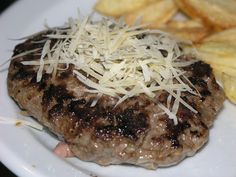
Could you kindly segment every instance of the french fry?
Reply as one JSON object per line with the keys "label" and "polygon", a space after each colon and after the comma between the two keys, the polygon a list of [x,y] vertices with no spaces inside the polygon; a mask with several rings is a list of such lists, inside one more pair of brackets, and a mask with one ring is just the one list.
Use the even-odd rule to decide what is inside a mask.
{"label": "french fry", "polygon": [[234,67],[235,69],[236,65],[236,28],[232,28],[221,32],[216,33],[204,39],[202,43],[196,46],[197,49],[201,58],[205,61],[211,64],[217,64],[222,66]]}
{"label": "french fry", "polygon": [[95,8],[95,10],[105,15],[109,16],[118,17],[123,15],[126,13],[134,11],[143,7],[150,3],[157,1],[158,0],[99,0],[96,4],[94,8]]}
{"label": "french fry", "polygon": [[236,56],[236,43],[228,41],[224,41],[226,42],[204,42],[199,46],[197,46],[198,50],[201,52],[211,53],[220,57],[225,58],[235,58]]}
{"label": "french fry", "polygon": [[202,23],[196,20],[190,19],[182,20],[178,20],[175,19],[171,20],[171,21],[167,23],[168,27],[175,28],[187,28],[185,27],[189,28],[204,27]]}
{"label": "french fry", "polygon": [[222,76],[222,81],[225,93],[227,97],[232,103],[236,104],[236,78],[235,76],[231,76],[227,74],[223,73]]}
{"label": "french fry", "polygon": [[172,20],[169,22],[164,26],[160,28],[162,30],[170,33],[177,37],[182,39],[189,40],[195,43],[199,42],[210,33],[209,29],[207,28],[199,22],[195,20],[193,20],[189,19],[191,20],[186,20],[182,21],[178,20]]}
{"label": "french fry", "polygon": [[132,25],[135,23],[138,18],[140,18],[142,24],[147,24],[149,28],[156,28],[161,26],[165,23],[170,20],[177,11],[177,7],[173,0],[157,0],[157,1],[146,6],[136,11],[129,13],[125,15],[125,19],[127,24]]}
{"label": "french fry", "polygon": [[223,66],[236,68],[236,43],[230,42],[204,42],[204,43],[197,45],[196,46],[198,52],[199,58],[200,58],[204,61],[210,64],[214,64],[221,65]]}
{"label": "french fry", "polygon": [[232,28],[219,32],[215,33],[212,35],[204,39],[204,41],[209,42],[234,42],[235,44],[236,38],[236,28]]}
{"label": "french fry", "polygon": [[223,85],[222,82],[222,73],[223,75],[222,71],[218,70],[218,68],[213,68],[213,72],[216,79],[221,85]]}
{"label": "french fry", "polygon": [[229,57],[231,58],[224,58],[220,57],[217,55],[216,55],[209,53],[199,52],[198,50],[198,56],[199,56],[198,58],[211,65],[215,64],[220,65],[222,65],[226,67],[231,67],[236,68],[235,58]]}
{"label": "french fry", "polygon": [[235,94],[236,94],[235,92],[236,90],[235,91],[236,86],[235,81],[236,83],[236,77],[228,74],[224,72],[221,71],[221,67],[220,69],[218,68],[213,68],[214,75],[216,79],[221,86],[223,87],[224,91],[225,94],[229,101],[235,104],[236,104]]}
{"label": "french fry", "polygon": [[176,2],[180,9],[191,17],[194,18],[200,18],[206,24],[210,26],[213,26],[219,29],[223,28],[223,29],[227,28],[234,27],[236,26],[236,1],[234,0],[226,0],[228,1],[222,0],[176,0]]}
{"label": "french fry", "polygon": [[215,71],[216,69],[216,73],[219,72],[226,73],[226,74],[231,76],[236,77],[236,68],[226,66],[222,65],[220,65],[212,63],[213,64],[210,64]]}

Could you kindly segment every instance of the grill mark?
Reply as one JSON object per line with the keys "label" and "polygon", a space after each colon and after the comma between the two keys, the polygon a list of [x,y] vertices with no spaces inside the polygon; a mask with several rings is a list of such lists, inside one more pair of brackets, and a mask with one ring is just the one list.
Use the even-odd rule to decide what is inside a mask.
{"label": "grill mark", "polygon": [[124,111],[118,110],[113,110],[110,108],[105,109],[100,107],[90,107],[91,103],[87,102],[83,99],[79,100],[70,102],[67,107],[68,112],[76,119],[80,122],[81,128],[90,127],[95,127],[95,136],[104,140],[108,140],[115,136],[123,136],[133,140],[137,140],[139,136],[149,127],[147,120],[147,115],[141,112],[137,112],[136,110],[132,109],[125,109]]}
{"label": "grill mark", "polygon": [[85,99],[81,99],[79,100],[73,100],[69,103],[71,104],[68,104],[68,107],[69,111],[73,112],[73,110],[74,112],[76,108],[74,108],[78,105],[81,105],[86,104],[86,100]]}
{"label": "grill mark", "polygon": [[[25,42],[25,43],[17,45],[14,51],[14,55],[13,56],[20,54],[24,52],[29,51],[35,49],[42,49],[44,45],[44,43],[33,43],[32,40],[30,40],[30,39]],[[31,54],[26,55],[24,56],[25,59],[25,56],[27,56],[27,58],[31,58],[29,57],[34,55]],[[40,52],[40,51],[41,50],[37,51]]]}
{"label": "grill mark", "polygon": [[67,109],[75,119],[79,120],[79,121],[81,124],[82,128],[88,127],[89,126],[93,126],[93,125],[100,113],[97,110],[97,109],[90,107],[91,103],[90,102],[86,103],[87,102],[83,99],[77,101],[73,101],[68,105]]}
{"label": "grill mark", "polygon": [[[16,59],[15,62],[14,60],[12,64],[14,68],[15,69],[22,68],[26,65],[24,65],[18,61]],[[25,67],[25,69],[29,68],[27,67],[29,66]]]}
{"label": "grill mark", "polygon": [[38,91],[44,90],[47,86],[48,84],[48,82],[51,77],[49,74],[45,73],[42,75],[42,78],[38,83],[36,79],[38,78],[37,77],[36,75],[33,77],[32,78],[29,84],[30,84],[34,85],[38,87]]}
{"label": "grill mark", "polygon": [[200,62],[197,62],[192,65],[191,65],[193,73],[193,77],[201,78],[205,76],[210,77],[211,73],[212,73],[212,69],[209,64],[203,63],[202,61],[198,61]]}
{"label": "grill mark", "polygon": [[201,78],[193,77],[189,77],[189,81],[190,80],[192,84],[197,85],[201,87],[207,88],[207,83]]}
{"label": "grill mark", "polygon": [[209,89],[206,81],[205,81],[201,78],[193,77],[189,77],[189,79],[193,85],[194,84],[195,86],[199,86],[197,88],[201,95],[201,99],[203,102],[206,98],[206,97],[211,95],[211,93]]}
{"label": "grill mark", "polygon": [[206,97],[211,95],[211,92],[207,89],[203,89],[205,90],[200,91],[200,93],[202,97],[201,101],[202,100],[203,102],[206,98]]}
{"label": "grill mark", "polygon": [[[97,126],[96,129],[96,136],[101,138],[105,140],[108,140],[114,135],[122,136],[128,138],[132,140],[137,140],[141,134],[145,132],[145,131],[149,126],[148,122],[147,121],[147,117],[148,116],[143,113],[135,113],[135,110],[131,109],[127,109],[120,113],[116,112],[116,113],[112,115],[113,116],[113,120],[111,125]],[[111,112],[109,115],[111,118]]]}
{"label": "grill mark", "polygon": [[167,119],[167,129],[168,133],[166,134],[166,138],[170,140],[171,144],[172,147],[176,149],[182,147],[182,146],[179,141],[178,138],[180,134],[184,132],[184,130],[191,127],[191,125],[186,121],[182,122],[178,122],[178,124],[176,125],[174,125],[173,121],[169,119]]}
{"label": "grill mark", "polygon": [[147,127],[148,129],[147,117],[144,113],[140,113],[136,115],[135,115],[133,110],[127,109],[124,113],[119,115],[118,118],[118,124],[117,126],[119,133],[120,134],[131,139],[137,139],[139,134],[141,134]]}
{"label": "grill mark", "polygon": [[198,138],[200,138],[202,135],[202,133],[197,130],[191,130],[190,133],[194,136]]}
{"label": "grill mark", "polygon": [[36,74],[36,72],[32,70],[27,70],[22,67],[14,74],[13,75],[11,79],[12,81],[17,80],[22,80],[34,77]]}
{"label": "grill mark", "polygon": [[[198,112],[196,114],[191,111],[190,110],[186,108],[181,105],[180,106],[178,111],[177,116],[178,117],[180,122],[191,122],[191,120],[198,119],[200,126],[203,126],[201,125],[205,123],[202,123],[202,120],[198,118],[201,118],[201,111],[199,111],[198,110],[199,107],[195,105],[197,104],[194,102],[189,102],[192,107],[197,110]],[[205,124],[204,127],[206,127]],[[186,96],[185,98],[187,99]]]}
{"label": "grill mark", "polygon": [[[51,30],[49,30],[47,31],[42,32],[38,35],[32,36],[32,37],[28,39],[23,43],[17,45],[14,50],[14,54],[13,56],[17,55],[26,51],[27,51],[38,48],[43,48],[44,44],[45,44],[44,42],[40,43],[35,43],[38,41],[46,40],[47,39],[46,35],[56,33]],[[51,41],[57,41],[55,40],[57,39],[53,40]]]}
{"label": "grill mark", "polygon": [[69,93],[67,89],[66,89],[64,85],[60,85],[56,86],[52,84],[50,84],[50,86],[46,89],[44,91],[42,100],[42,104],[43,106],[47,106],[53,99],[53,98],[55,99],[57,103],[62,103],[67,100],[72,99],[73,99],[73,98],[72,94]]}
{"label": "grill mark", "polygon": [[166,122],[166,127],[167,133],[164,134],[163,137],[169,140],[171,144],[171,147],[175,149],[179,148],[183,147],[182,146],[179,141],[179,136],[184,133],[185,130],[191,127],[191,125],[189,122],[189,120],[195,118],[194,113],[192,113],[189,109],[185,108],[182,106],[180,106],[177,115],[178,119],[178,123],[179,124],[175,125],[174,124],[173,120],[172,120],[167,117],[164,117],[160,119],[165,122]]}
{"label": "grill mark", "polygon": [[55,105],[48,111],[48,118],[49,120],[62,115],[63,105],[62,103],[59,103]]}
{"label": "grill mark", "polygon": [[58,77],[60,80],[66,79],[70,77],[72,75],[72,71],[70,67],[69,69],[61,73],[60,74]]}

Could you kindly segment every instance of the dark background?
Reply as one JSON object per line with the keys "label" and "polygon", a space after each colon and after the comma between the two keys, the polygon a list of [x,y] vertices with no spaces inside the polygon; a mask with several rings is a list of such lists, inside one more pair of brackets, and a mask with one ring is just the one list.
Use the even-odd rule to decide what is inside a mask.
{"label": "dark background", "polygon": [[[17,177],[11,172],[10,172],[0,161],[0,177]],[[0,16],[2,12],[17,0],[0,0]]]}

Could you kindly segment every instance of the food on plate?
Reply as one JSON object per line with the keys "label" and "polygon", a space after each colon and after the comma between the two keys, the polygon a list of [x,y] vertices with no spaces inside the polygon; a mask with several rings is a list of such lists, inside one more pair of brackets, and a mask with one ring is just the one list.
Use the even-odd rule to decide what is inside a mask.
{"label": "food on plate", "polygon": [[176,164],[188,156],[192,156],[207,142],[209,130],[222,106],[225,97],[221,88],[216,82],[209,65],[199,60],[193,55],[184,53],[184,43],[174,40],[164,33],[154,30],[143,29],[138,26],[128,26],[122,21],[116,21],[104,18],[98,22],[91,21],[91,16],[81,20],[70,20],[67,27],[52,28],[32,36],[15,47],[13,56],[10,64],[7,82],[9,95],[15,100],[18,105],[59,137],[62,142],[55,148],[55,153],[61,156],[78,156],[81,160],[95,162],[101,165],[120,164],[131,164],[144,167],[149,169]]}
{"label": "food on plate", "polygon": [[203,42],[197,45],[196,46],[200,56],[202,60],[203,60],[209,63],[212,63],[230,67],[236,68],[235,58],[236,56],[235,51],[236,47],[236,43],[232,42],[232,44],[229,40],[229,42],[224,41],[226,42]]}
{"label": "food on plate", "polygon": [[236,6],[236,1],[234,0],[225,0],[227,1],[221,0],[175,0],[175,1],[178,5],[182,11],[189,15],[190,17],[195,18],[201,19],[206,25],[212,26],[218,28],[216,29],[235,27],[236,25],[236,10],[235,12]]}
{"label": "food on plate", "polygon": [[141,8],[149,3],[157,1],[155,0],[101,0],[96,3],[95,8],[98,12],[102,12],[103,14],[116,17],[128,12],[130,12]]}
{"label": "food on plate", "polygon": [[208,37],[203,40],[206,42],[229,42],[227,41],[231,42],[231,43],[236,41],[236,28],[230,28],[228,29],[223,31],[217,32],[213,34],[211,34],[210,36],[206,36]]}
{"label": "food on plate", "polygon": [[213,65],[214,70],[214,74],[218,81],[220,81],[224,88],[224,91],[227,97],[232,103],[236,104],[236,72],[235,68],[234,70],[228,67],[221,66],[217,65]]}
{"label": "food on plate", "polygon": [[227,96],[231,102],[236,103],[235,97],[236,93],[235,91],[236,71],[236,41],[235,43],[236,35],[236,28],[232,28],[232,29],[225,30],[221,32],[216,33],[204,39],[200,44],[196,45],[198,51],[198,55],[205,61],[211,65],[216,75],[218,80],[223,83],[224,90]]}
{"label": "food on plate", "polygon": [[145,24],[148,25],[149,28],[156,28],[160,27],[168,21],[175,15],[177,11],[177,7],[173,0],[157,0],[157,1],[146,6],[136,11],[125,14],[125,19],[127,24],[132,25],[140,18],[141,24]]}
{"label": "food on plate", "polygon": [[225,91],[226,96],[228,97],[230,101],[232,101],[235,105],[236,103],[236,75],[232,76],[233,75],[229,75],[225,73],[222,73],[222,81]]}
{"label": "food on plate", "polygon": [[[95,8],[99,13],[117,18],[118,17],[124,16],[128,24],[133,24],[137,20],[147,24],[146,28],[160,28],[172,34],[182,38],[187,39],[195,43],[199,43],[202,39],[210,34],[223,29],[231,28],[236,26],[236,11],[235,13],[236,5],[236,1],[234,0],[223,1],[219,0],[199,0],[201,1],[193,0],[151,0],[144,3],[141,0],[138,8],[129,10],[128,9],[132,3],[127,1],[126,4],[121,2],[122,1],[117,1],[115,7],[121,7],[128,10],[122,13],[122,10],[118,10],[120,13],[114,16],[115,10],[110,7],[110,1],[98,0],[97,4],[102,4],[107,7],[108,10],[114,11],[114,13],[106,13],[106,8],[102,8],[98,9],[96,5]],[[182,21],[177,21],[175,17],[182,19]],[[196,27],[195,25],[198,23]]]}
{"label": "food on plate", "polygon": [[[236,77],[236,53],[235,55],[236,47],[236,10],[236,1],[234,0],[223,1],[219,0],[166,0],[158,0],[155,2],[147,2],[143,7],[130,12],[122,13],[118,16],[124,16],[127,24],[131,25],[137,23],[146,24],[145,28],[151,28],[158,29],[171,34],[178,39],[185,40],[189,40],[196,44],[200,59],[209,64],[213,67],[215,76],[219,82],[223,83],[222,75],[225,74],[224,81],[225,84],[228,77],[229,83]],[[235,103],[235,99],[231,96],[232,90],[229,94],[229,89],[225,89],[226,95],[232,103]],[[102,9],[99,13],[106,14]]]}
{"label": "food on plate", "polygon": [[195,43],[197,43],[199,42],[207,36],[210,32],[211,31],[200,22],[196,20],[188,19],[186,20],[172,20],[167,23],[166,24],[161,26],[160,29],[173,35],[181,39],[189,40]]}
{"label": "food on plate", "polygon": [[[144,25],[145,28],[159,29],[167,32],[173,35],[178,38],[189,40],[195,43],[197,43],[207,36],[212,32],[207,25],[202,24],[201,20],[197,19],[192,19],[181,13],[179,8],[174,0],[157,0],[155,1],[148,1],[139,8],[121,13],[118,15],[113,15],[114,13],[107,14],[105,9],[97,9],[97,5],[95,8],[99,13],[113,17],[117,19],[119,17],[124,17],[127,24],[131,25],[140,23]],[[97,2],[97,4],[106,3],[106,6],[109,7],[109,3],[102,0]],[[117,1],[118,4],[126,9],[126,6],[122,3]],[[127,6],[131,5],[127,1]],[[108,9],[111,10],[113,9]]]}

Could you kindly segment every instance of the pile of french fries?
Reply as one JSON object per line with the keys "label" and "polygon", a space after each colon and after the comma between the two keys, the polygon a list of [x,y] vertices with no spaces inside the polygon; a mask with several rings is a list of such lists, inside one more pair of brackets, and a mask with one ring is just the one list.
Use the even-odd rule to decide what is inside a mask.
{"label": "pile of french fries", "polygon": [[123,17],[128,25],[133,25],[138,19],[141,24],[145,24],[149,28],[159,29],[170,33],[178,38],[192,41],[198,52],[199,58],[212,66],[215,75],[218,81],[221,82],[227,97],[232,103],[236,104],[236,0],[98,0],[94,8],[98,13],[115,18]]}

